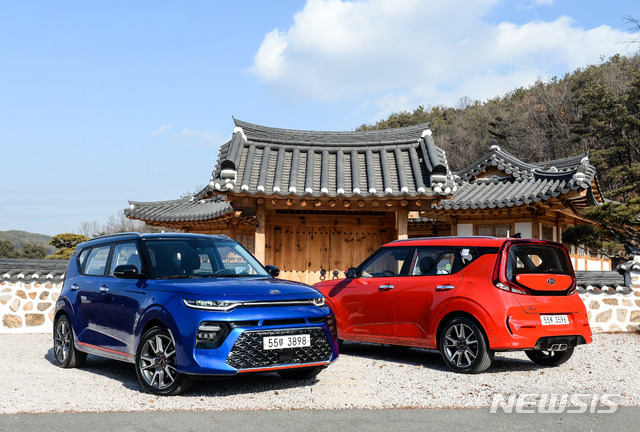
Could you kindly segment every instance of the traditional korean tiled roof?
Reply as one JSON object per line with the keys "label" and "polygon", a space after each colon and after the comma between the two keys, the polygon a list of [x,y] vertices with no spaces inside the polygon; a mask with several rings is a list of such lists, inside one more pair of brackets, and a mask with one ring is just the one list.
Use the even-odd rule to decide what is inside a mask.
{"label": "traditional korean tiled roof", "polygon": [[199,194],[195,196],[183,198],[175,200],[151,202],[145,202],[129,201],[130,207],[125,210],[125,215],[129,218],[161,223],[176,222],[194,222],[211,220],[231,212],[233,209],[229,203],[225,202],[225,196],[217,195],[212,198],[204,199],[199,198]]}
{"label": "traditional korean tiled roof", "polygon": [[[520,206],[564,196],[573,191],[586,191],[586,196],[579,199],[572,197],[572,205],[582,208],[591,205],[596,205],[602,202],[597,181],[595,168],[589,163],[588,155],[581,155],[569,158],[537,163],[525,163],[494,144],[486,154],[468,167],[454,174],[459,188],[451,199],[443,200],[438,208],[447,210],[490,209]],[[493,174],[488,177],[484,175],[489,169]]]}
{"label": "traditional korean tiled roof", "polygon": [[12,259],[4,258],[0,260],[0,280],[11,282],[17,282],[21,281],[30,282],[52,282],[56,283],[62,281],[68,264],[68,260],[29,259]]}
{"label": "traditional korean tiled roof", "polygon": [[629,294],[633,292],[632,288],[626,285],[625,275],[617,271],[575,271],[577,283],[577,289],[578,293],[605,294],[613,294],[618,293]]}
{"label": "traditional korean tiled roof", "polygon": [[640,262],[638,261],[629,261],[618,265],[617,267],[619,270],[631,272],[631,271],[640,272]]}
{"label": "traditional korean tiled roof", "polygon": [[269,195],[326,197],[377,196],[384,197],[450,195],[457,187],[448,166],[444,151],[435,145],[428,124],[385,130],[350,132],[324,132],[281,129],[255,125],[234,119],[236,127],[231,140],[221,147],[218,161],[211,178],[210,187],[219,192]]}

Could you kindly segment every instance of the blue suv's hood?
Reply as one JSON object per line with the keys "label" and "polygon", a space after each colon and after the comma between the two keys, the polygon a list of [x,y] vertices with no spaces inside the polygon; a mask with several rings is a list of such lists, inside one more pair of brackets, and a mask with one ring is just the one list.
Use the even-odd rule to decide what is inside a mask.
{"label": "blue suv's hood", "polygon": [[289,299],[305,299],[319,297],[320,293],[313,287],[300,283],[272,278],[254,278],[250,277],[236,278],[221,278],[154,280],[148,280],[147,290],[167,291],[194,296],[198,298],[209,297],[228,300],[245,300],[268,299],[272,300],[278,297]]}

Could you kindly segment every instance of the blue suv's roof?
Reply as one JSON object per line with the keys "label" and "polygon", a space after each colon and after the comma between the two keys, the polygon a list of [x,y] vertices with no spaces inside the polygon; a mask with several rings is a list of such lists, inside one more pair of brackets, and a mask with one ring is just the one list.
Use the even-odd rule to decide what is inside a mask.
{"label": "blue suv's roof", "polygon": [[77,249],[81,249],[89,245],[93,245],[107,243],[115,241],[142,239],[168,239],[187,238],[196,239],[200,238],[205,239],[216,238],[222,240],[231,240],[227,235],[210,235],[191,233],[147,233],[129,232],[127,233],[121,233],[109,234],[93,238],[79,245]]}

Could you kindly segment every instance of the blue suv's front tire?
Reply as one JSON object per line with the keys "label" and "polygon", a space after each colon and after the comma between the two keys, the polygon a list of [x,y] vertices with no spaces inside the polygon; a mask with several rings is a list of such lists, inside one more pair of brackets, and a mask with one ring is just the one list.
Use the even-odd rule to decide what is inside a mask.
{"label": "blue suv's front tire", "polygon": [[170,334],[164,327],[153,327],[144,333],[138,346],[136,358],[136,374],[141,385],[150,393],[161,395],[175,395],[180,394],[187,390],[191,383],[191,378],[177,371],[176,366],[176,353],[175,344]]}

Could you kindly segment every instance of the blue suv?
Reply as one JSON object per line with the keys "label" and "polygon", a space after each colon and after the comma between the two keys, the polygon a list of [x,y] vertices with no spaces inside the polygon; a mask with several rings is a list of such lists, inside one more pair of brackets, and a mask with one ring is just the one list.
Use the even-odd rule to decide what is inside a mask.
{"label": "blue suv", "polygon": [[338,357],[335,319],[322,294],[308,285],[275,279],[280,270],[273,266],[264,267],[245,249],[229,237],[192,234],[150,234],[126,233],[95,238],[78,246],[69,262],[61,294],[56,303],[53,337],[55,360],[61,368],[79,367],[90,353],[135,364],[138,380],[147,391],[161,395],[175,395],[186,390],[194,377],[231,376],[241,373],[275,371],[285,378],[309,380]]}

